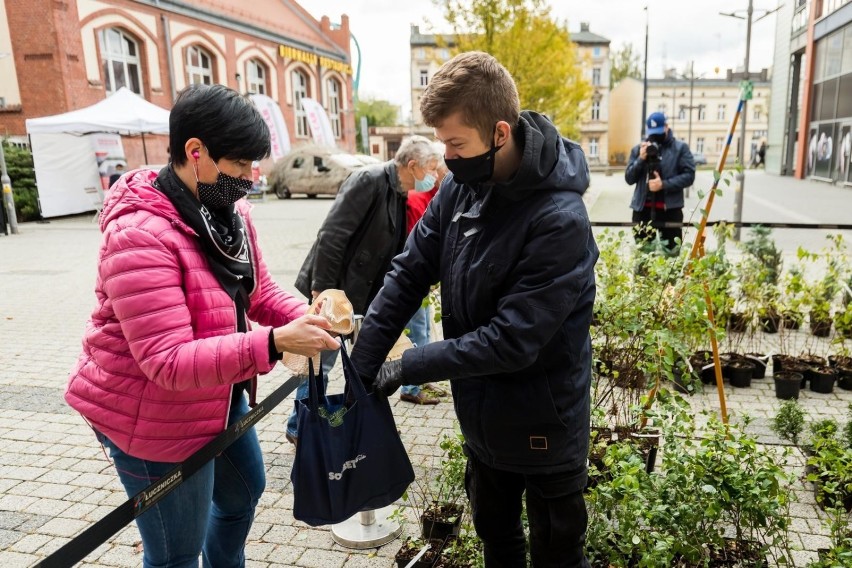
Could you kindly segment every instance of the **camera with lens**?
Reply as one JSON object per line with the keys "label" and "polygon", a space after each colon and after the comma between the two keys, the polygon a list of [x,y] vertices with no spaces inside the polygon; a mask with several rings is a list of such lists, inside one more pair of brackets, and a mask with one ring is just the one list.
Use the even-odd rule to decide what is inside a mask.
{"label": "camera with lens", "polygon": [[653,172],[657,172],[659,174],[661,170],[661,150],[660,145],[658,142],[648,139],[645,149],[645,160],[647,164],[649,177],[653,177]]}

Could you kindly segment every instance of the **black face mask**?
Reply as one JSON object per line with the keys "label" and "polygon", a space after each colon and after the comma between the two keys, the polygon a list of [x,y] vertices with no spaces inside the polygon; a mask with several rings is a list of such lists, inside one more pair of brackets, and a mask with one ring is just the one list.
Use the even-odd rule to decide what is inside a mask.
{"label": "black face mask", "polygon": [[492,138],[491,148],[483,154],[477,156],[466,158],[461,158],[445,159],[445,163],[447,167],[453,174],[455,180],[460,183],[467,184],[473,184],[487,181],[492,178],[494,169],[494,156],[503,146],[496,146]]}

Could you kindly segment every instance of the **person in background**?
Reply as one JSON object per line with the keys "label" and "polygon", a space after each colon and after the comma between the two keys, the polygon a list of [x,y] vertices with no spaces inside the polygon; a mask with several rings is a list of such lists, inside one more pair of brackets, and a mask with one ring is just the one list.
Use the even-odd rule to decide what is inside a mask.
{"label": "person in background", "polygon": [[[438,175],[433,187],[427,191],[415,189],[409,192],[407,203],[407,230],[410,234],[433,198],[437,193],[444,178],[448,172],[443,159],[445,148],[443,144],[435,143],[435,147],[440,156],[438,164]],[[423,386],[417,385],[403,385],[400,390],[400,399],[410,403],[431,405],[439,402],[438,396],[446,396],[446,391],[431,382]],[[430,306],[422,304],[406,326],[409,331],[409,339],[417,346],[422,346],[430,342],[430,319],[431,313]]]}
{"label": "person in background", "polygon": [[[591,348],[590,329],[595,293],[594,265],[599,256],[582,196],[589,184],[589,169],[580,145],[563,138],[548,118],[531,111],[520,112],[518,92],[510,73],[492,56],[478,51],[459,54],[437,70],[421,98],[421,114],[446,146],[445,161],[450,173],[384,279],[384,284],[367,313],[352,355],[354,365],[373,391],[389,395],[403,385],[450,379],[455,409],[462,431],[467,462],[465,481],[476,531],[483,544],[486,568],[527,568],[527,546],[522,518],[524,498],[529,524],[529,552],[533,567],[589,568],[584,549],[587,514],[582,491],[586,487],[590,420]],[[385,362],[388,352],[432,285],[440,281],[443,340],[406,350],[401,359]]]}
{"label": "person in background", "polygon": [[[378,292],[392,259],[402,251],[406,236],[406,205],[408,192],[417,188],[432,189],[438,174],[437,170],[440,154],[429,140],[421,136],[411,136],[403,140],[393,159],[384,163],[367,166],[354,172],[344,181],[295,282],[296,288],[308,298],[316,298],[321,291],[330,288],[343,290],[352,304],[355,314],[362,315]],[[286,437],[293,445],[298,441],[297,418],[295,409],[288,420]],[[323,354],[322,368],[326,379],[336,360],[336,351],[330,354]],[[306,379],[297,390],[296,399],[308,397],[308,389]]]}
{"label": "person in background", "polygon": [[114,173],[110,176],[109,181],[109,186],[112,187],[124,173],[124,164],[120,163],[116,164]]}
{"label": "person in background", "polygon": [[688,144],[675,138],[662,112],[650,114],[646,122],[646,139],[632,149],[625,173],[626,184],[635,185],[630,207],[633,211],[634,234],[636,242],[641,245],[652,243],[658,235],[668,252],[675,251],[682,236],[682,226],[656,228],[649,225],[655,222],[683,223],[684,190],[693,184],[695,177],[695,163]]}
{"label": "person in background", "polygon": [[[132,497],[162,477],[248,413],[255,400],[258,375],[269,373],[285,351],[307,356],[338,347],[324,318],[305,314],[308,305],[275,285],[263,260],[245,196],[251,185],[251,161],[269,155],[270,145],[268,127],[250,100],[225,86],[195,84],[181,91],[169,116],[172,162],[160,171],[136,170],[126,174],[108,190],[99,222],[103,235],[99,252],[95,290],[98,301],[85,329],[82,352],[70,374],[64,400],[84,417],[110,455],[128,496]],[[204,567],[236,568],[245,566],[245,545],[265,483],[264,458],[253,426],[215,458],[136,518],[144,549],[143,568],[197,568],[200,554]]]}

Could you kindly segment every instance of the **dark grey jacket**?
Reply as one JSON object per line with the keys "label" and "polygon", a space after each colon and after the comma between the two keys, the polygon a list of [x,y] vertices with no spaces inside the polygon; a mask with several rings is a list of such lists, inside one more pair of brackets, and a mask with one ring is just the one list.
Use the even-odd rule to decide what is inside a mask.
{"label": "dark grey jacket", "polygon": [[524,149],[520,169],[511,182],[474,187],[458,184],[449,174],[417,227],[412,231],[402,254],[394,259],[392,269],[367,314],[352,357],[361,375],[374,377],[388,351],[432,284],[441,282],[443,340],[409,350],[403,356],[403,379],[424,380],[452,379],[455,408],[469,449],[479,460],[493,467],[516,472],[545,473],[576,470],[576,490],[584,486],[589,434],[591,347],[589,331],[595,293],[594,267],[598,254],[582,196],[589,183],[588,167],[580,146],[563,138],[544,116],[524,111],[515,137]]}
{"label": "dark grey jacket", "polygon": [[[670,130],[666,140],[661,148],[661,177],[663,181],[663,192],[666,209],[678,209],[684,207],[684,189],[692,185],[695,177],[695,166],[693,157],[688,145],[684,142],[677,140]],[[632,149],[625,173],[625,180],[630,185],[636,184],[630,206],[634,211],[641,211],[644,207],[648,196],[647,175],[647,163],[639,158],[639,144]]]}
{"label": "dark grey jacket", "polygon": [[363,314],[379,289],[393,257],[401,251],[405,239],[406,223],[405,213],[407,193],[400,188],[396,166],[392,160],[382,164],[371,165],[350,175],[341,186],[338,194],[297,277],[295,287],[309,299],[313,290],[321,291],[330,288],[343,289],[353,305],[356,314]]}

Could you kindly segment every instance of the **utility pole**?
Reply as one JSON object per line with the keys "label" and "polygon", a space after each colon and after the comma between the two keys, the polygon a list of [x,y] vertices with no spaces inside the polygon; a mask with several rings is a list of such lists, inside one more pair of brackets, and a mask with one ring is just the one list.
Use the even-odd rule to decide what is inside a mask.
{"label": "utility pole", "polygon": [[695,77],[694,72],[694,61],[690,61],[690,86],[689,105],[688,128],[688,144],[691,152],[693,150],[692,145],[692,115],[693,107],[694,81]]}
{"label": "utility pole", "polygon": [[642,111],[640,131],[640,138],[643,138],[645,127],[645,122],[647,118],[647,100],[648,78],[648,49],[649,31],[648,22],[649,18],[647,4],[644,9],[646,13],[645,45],[643,81],[643,92]]}
{"label": "utility pole", "polygon": [[[737,173],[735,177],[737,182],[735,192],[734,217],[735,228],[734,233],[734,239],[738,241],[740,240],[742,216],[746,164],[745,159],[745,147],[748,142],[746,138],[747,106],[747,100],[744,100],[741,121],[741,128],[739,154],[739,160],[741,168]],[[750,47],[753,12],[753,0],[749,0],[747,12],[747,28],[746,51],[744,63],[743,81],[749,81],[749,69]]]}
{"label": "utility pole", "polygon": [[[3,204],[6,208],[7,217],[12,234],[18,234],[18,228],[15,208],[12,190],[11,180],[8,174],[2,142],[0,140],[0,184],[2,184]],[[5,231],[5,227],[2,229]]]}
{"label": "utility pole", "polygon": [[[742,171],[738,172],[735,177],[736,182],[734,210],[734,220],[735,224],[734,239],[739,240],[741,231],[739,224],[742,220],[743,200],[745,180],[745,147],[747,142],[746,137],[747,107],[747,98],[743,103],[741,118],[741,130],[738,157]],[[747,20],[746,52],[744,61],[743,82],[750,81],[749,69],[750,47],[752,24],[779,10],[781,6],[771,10],[763,10],[763,14],[753,21],[753,0],[749,0],[745,18],[735,12],[719,14],[724,16]]]}

